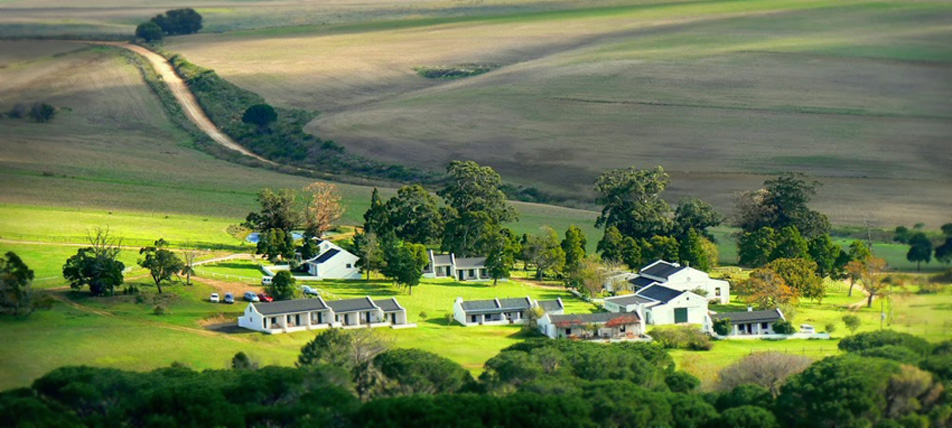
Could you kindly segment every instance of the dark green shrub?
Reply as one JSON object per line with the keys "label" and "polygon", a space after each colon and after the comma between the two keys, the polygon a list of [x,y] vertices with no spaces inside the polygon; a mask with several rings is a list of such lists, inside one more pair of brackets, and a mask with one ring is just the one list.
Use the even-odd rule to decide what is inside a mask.
{"label": "dark green shrub", "polygon": [[792,323],[786,320],[782,319],[777,321],[772,325],[774,333],[779,334],[792,334],[796,332],[796,330]]}
{"label": "dark green shrub", "polygon": [[868,349],[876,348],[888,345],[894,345],[907,348],[920,355],[924,356],[929,354],[932,350],[932,345],[925,340],[907,333],[901,333],[890,330],[879,330],[879,331],[860,333],[846,338],[841,341],[838,346],[841,350],[848,352],[857,352]]}

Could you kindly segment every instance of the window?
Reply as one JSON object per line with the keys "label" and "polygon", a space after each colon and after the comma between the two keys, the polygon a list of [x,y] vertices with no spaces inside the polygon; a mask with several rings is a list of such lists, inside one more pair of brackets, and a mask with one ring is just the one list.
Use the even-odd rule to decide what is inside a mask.
{"label": "window", "polygon": [[346,264],[346,268],[350,269],[351,267],[352,269],[352,264],[348,263]]}
{"label": "window", "polygon": [[720,297],[721,295],[721,287],[720,289],[719,287],[715,289],[715,295],[716,297]]}
{"label": "window", "polygon": [[675,320],[674,320],[676,324],[681,323],[688,323],[688,308],[674,308],[674,316]]}
{"label": "window", "polygon": [[469,269],[468,272],[468,276],[471,277],[475,276],[475,269]]}
{"label": "window", "polygon": [[571,330],[572,329],[569,328],[565,329],[565,334],[566,336],[570,336],[571,334]]}
{"label": "window", "polygon": [[761,329],[764,330],[768,329],[769,324],[766,322],[762,322],[761,325]]}

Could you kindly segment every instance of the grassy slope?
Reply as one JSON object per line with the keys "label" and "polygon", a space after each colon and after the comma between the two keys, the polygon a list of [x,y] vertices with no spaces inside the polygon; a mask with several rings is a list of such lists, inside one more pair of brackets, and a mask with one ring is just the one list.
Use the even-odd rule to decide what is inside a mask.
{"label": "grassy slope", "polygon": [[[952,199],[946,158],[939,156],[951,132],[948,74],[951,35],[944,23],[952,11],[945,2],[715,1],[644,6],[640,4],[551,12],[529,12],[490,16],[200,35],[174,40],[170,48],[277,103],[324,110],[311,129],[364,154],[425,166],[440,165],[452,158],[465,157],[488,162],[512,180],[560,193],[585,194],[593,177],[606,167],[665,165],[673,176],[670,196],[699,195],[726,210],[733,191],[758,187],[768,173],[798,169],[824,177],[817,205],[838,223],[859,223],[865,215],[886,225],[923,220],[933,227],[947,221],[947,200]],[[507,66],[476,78],[441,83],[417,77],[412,67],[470,62],[501,63]]]}

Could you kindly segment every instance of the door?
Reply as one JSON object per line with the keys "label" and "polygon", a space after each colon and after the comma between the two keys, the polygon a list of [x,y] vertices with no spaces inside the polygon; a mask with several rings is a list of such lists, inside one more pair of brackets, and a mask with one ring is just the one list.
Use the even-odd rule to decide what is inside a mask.
{"label": "door", "polygon": [[688,308],[675,308],[674,311],[675,324],[684,323],[688,322]]}
{"label": "door", "polygon": [[369,325],[371,322],[371,314],[370,312],[366,312],[366,321]]}
{"label": "door", "polygon": [[395,313],[391,313],[391,322],[392,324],[396,324],[397,322],[396,318],[396,314]]}

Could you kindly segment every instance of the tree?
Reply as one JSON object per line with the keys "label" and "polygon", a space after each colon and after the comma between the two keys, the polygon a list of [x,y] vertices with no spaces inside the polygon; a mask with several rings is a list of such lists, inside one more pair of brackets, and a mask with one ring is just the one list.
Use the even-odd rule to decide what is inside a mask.
{"label": "tree", "polygon": [[253,362],[249,356],[243,352],[237,352],[231,361],[231,368],[234,370],[257,370],[259,366],[258,362]]}
{"label": "tree", "polygon": [[483,249],[478,247],[478,243],[485,242],[481,234],[492,229],[487,226],[498,225],[517,220],[517,215],[514,209],[506,204],[506,195],[499,189],[502,183],[501,178],[492,168],[481,166],[472,161],[452,161],[446,170],[450,178],[447,185],[437,193],[444,199],[447,206],[443,211],[445,226],[441,248],[458,256],[465,257],[480,253]]}
{"label": "tree", "polygon": [[725,410],[719,417],[713,426],[720,428],[778,428],[780,426],[775,415],[769,411],[761,407],[747,405],[735,407]]}
{"label": "tree", "polygon": [[489,275],[493,280],[494,287],[499,279],[508,278],[511,270],[515,261],[516,254],[520,253],[522,249],[513,232],[508,229],[499,229],[498,231],[487,234],[487,252],[485,266]]}
{"label": "tree", "polygon": [[748,233],[759,230],[765,227],[771,227],[772,221],[774,217],[774,208],[765,203],[769,193],[764,189],[757,189],[759,190],[747,191],[736,194],[734,201],[734,210],[731,215],[732,224],[740,228],[744,231]]}
{"label": "tree", "polygon": [[56,109],[52,105],[45,103],[34,103],[29,112],[30,118],[39,123],[43,123],[48,122],[53,119],[56,113]]}
{"label": "tree", "polygon": [[364,220],[364,233],[373,233],[379,237],[386,233],[390,229],[387,208],[381,199],[377,188],[375,187],[372,193],[370,206],[363,216]]}
{"label": "tree", "polygon": [[865,265],[872,256],[870,249],[864,242],[856,240],[851,243],[848,253],[848,261],[844,268],[846,275],[850,280],[850,286],[848,296],[852,296],[852,292],[856,282],[860,279],[861,273],[865,269]]}
{"label": "tree", "polygon": [[915,232],[909,239],[910,248],[907,253],[906,258],[911,262],[917,262],[917,271],[921,270],[921,263],[924,262],[928,264],[931,260],[932,250],[932,244],[930,239],[922,232]]}
{"label": "tree", "polygon": [[859,278],[868,294],[867,303],[867,307],[871,307],[872,302],[875,296],[885,297],[890,294],[890,285],[882,280],[883,274],[888,266],[883,258],[869,257],[858,272]]}
{"label": "tree", "polygon": [[703,271],[709,271],[716,265],[717,259],[717,247],[713,243],[705,238],[698,232],[694,229],[690,229],[680,242],[679,255],[679,259],[682,263]]}
{"label": "tree", "polygon": [[898,332],[890,330],[881,330],[877,331],[865,332],[844,339],[838,344],[838,348],[843,351],[855,353],[886,346],[899,346],[910,350],[921,357],[928,355],[932,352],[933,346],[926,340],[911,334]]}
{"label": "tree", "polygon": [[809,241],[808,246],[809,257],[816,263],[817,267],[816,273],[820,278],[824,278],[833,274],[836,263],[839,256],[842,251],[831,239],[829,235],[824,234],[816,237]]}
{"label": "tree", "polygon": [[374,363],[389,381],[385,387],[386,394],[392,396],[426,394],[450,394],[458,392],[474,381],[469,372],[457,363],[433,353],[416,349],[393,349],[379,354],[374,359]]}
{"label": "tree", "polygon": [[795,333],[796,329],[790,321],[783,319],[781,319],[776,321],[772,324],[772,328],[774,332],[778,334],[787,335]]}
{"label": "tree", "polygon": [[135,36],[142,39],[147,42],[161,41],[164,35],[162,29],[153,21],[148,21],[138,25],[135,31]]}
{"label": "tree", "polygon": [[356,233],[353,239],[356,254],[360,257],[357,262],[357,266],[366,274],[366,279],[370,279],[372,272],[378,269],[384,262],[384,256],[377,236],[374,232]]}
{"label": "tree", "polygon": [[723,391],[730,391],[742,385],[751,384],[766,388],[774,398],[780,393],[780,389],[788,378],[803,371],[812,364],[813,360],[808,357],[792,354],[777,352],[759,352],[753,353],[719,371],[716,389]]}
{"label": "tree", "polygon": [[893,241],[899,243],[904,244],[908,244],[911,235],[911,231],[907,227],[903,226],[897,226],[894,231]]}
{"label": "tree", "polygon": [[745,302],[761,309],[773,309],[780,305],[796,302],[798,297],[796,290],[787,285],[782,277],[771,269],[766,267],[754,270],[750,275],[748,279],[740,283],[737,291],[744,296]]}
{"label": "tree", "polygon": [[375,329],[364,329],[344,330],[332,328],[320,334],[302,348],[296,364],[301,367],[328,365],[340,368],[350,373],[362,400],[368,398],[379,385],[379,373],[374,364],[375,357],[391,348],[393,344],[392,338],[384,336]]}
{"label": "tree", "polygon": [[162,294],[161,282],[171,279],[172,276],[180,272],[185,268],[185,264],[171,251],[165,248],[167,242],[163,239],[159,239],[151,246],[141,248],[139,254],[145,257],[139,260],[138,264],[149,271],[152,278],[156,285],[159,294]]}
{"label": "tree", "polygon": [[643,258],[650,260],[655,260],[659,259],[671,261],[675,261],[679,260],[680,246],[676,238],[669,236],[654,235],[650,240],[647,245],[640,245],[643,254]]}
{"label": "tree", "polygon": [[822,279],[816,273],[816,263],[811,260],[799,258],[793,259],[781,258],[773,261],[767,266],[779,275],[787,285],[794,289],[799,296],[815,300],[820,304],[825,294],[825,289]]}
{"label": "tree", "polygon": [[125,265],[117,259],[121,249],[121,240],[113,238],[107,229],[98,228],[87,234],[87,240],[91,246],[79,249],[75,255],[68,258],[62,269],[63,275],[73,289],[79,289],[88,285],[92,295],[99,296],[109,292],[110,295],[114,294],[114,289],[123,283],[123,272]]}
{"label": "tree", "polygon": [[167,11],[164,15],[161,14],[154,17],[150,20],[160,27],[165,34],[169,35],[188,34],[192,34],[197,32],[203,28],[202,21],[202,16],[193,9],[189,8],[177,9]]}
{"label": "tree", "polygon": [[278,271],[272,279],[271,283],[266,286],[267,294],[277,301],[288,300],[293,299],[297,293],[297,291],[295,287],[296,279],[290,271]]}
{"label": "tree", "polygon": [[[625,237],[620,232],[617,227],[612,226],[606,228],[603,237],[597,244],[597,250],[600,254],[602,259],[621,263],[625,261],[624,253],[625,251]],[[631,266],[633,269],[637,266]],[[640,259],[640,253],[638,258]]]}
{"label": "tree", "polygon": [[617,272],[617,267],[616,262],[602,262],[592,255],[584,258],[580,263],[577,272],[577,283],[585,293],[594,298],[604,287],[610,276]]}
{"label": "tree", "polygon": [[861,322],[860,318],[854,315],[848,315],[843,315],[842,320],[847,329],[853,334],[855,334],[855,332],[859,327]]}
{"label": "tree", "polygon": [[648,170],[640,170],[634,167],[605,171],[595,182],[594,188],[597,194],[596,202],[604,207],[596,221],[596,227],[616,227],[623,236],[647,239],[656,235],[665,235],[671,230],[671,221],[668,217],[669,207],[661,197],[670,179],[661,166]]}
{"label": "tree", "polygon": [[764,182],[765,189],[743,193],[737,198],[735,208],[735,224],[747,232],[752,232],[767,226],[777,230],[790,226],[796,227],[803,235],[809,238],[828,233],[830,225],[825,215],[809,209],[806,205],[816,193],[816,188],[821,184],[816,181],[808,182],[805,175],[798,173],[786,173]]}
{"label": "tree", "polygon": [[443,231],[443,221],[437,199],[419,185],[405,186],[398,190],[398,194],[386,203],[385,208],[389,225],[400,239],[409,242],[419,244],[427,244],[436,242],[441,238]]}
{"label": "tree", "polygon": [[277,228],[273,228],[259,234],[256,246],[256,254],[262,254],[270,261],[274,262],[280,259],[289,259],[294,257],[294,248],[293,235],[289,232]]}
{"label": "tree", "polygon": [[245,226],[258,232],[262,232],[272,229],[280,229],[287,234],[291,232],[295,226],[301,223],[299,213],[296,206],[296,195],[291,189],[283,189],[276,193],[269,189],[264,189],[257,195],[257,200],[261,208],[259,212],[250,212],[246,218]]}
{"label": "tree", "polygon": [[684,239],[690,230],[694,230],[705,238],[711,241],[715,241],[714,236],[706,230],[711,227],[715,227],[719,225],[723,222],[723,216],[716,212],[711,205],[697,198],[685,198],[680,201],[675,213],[673,225],[674,227],[674,236],[680,240]]}
{"label": "tree", "polygon": [[310,194],[311,198],[305,209],[304,221],[305,225],[305,235],[309,237],[322,238],[325,233],[332,228],[334,223],[338,221],[342,216],[345,210],[341,203],[341,197],[335,184],[323,182],[314,182],[303,189]]}
{"label": "tree", "polygon": [[776,247],[777,239],[776,231],[769,227],[764,227],[752,232],[742,233],[738,239],[739,262],[742,266],[753,267],[758,267],[763,266],[769,263]]}
{"label": "tree", "polygon": [[389,278],[396,284],[401,285],[407,288],[408,293],[412,295],[412,287],[417,286],[423,273],[423,269],[429,262],[427,251],[424,245],[419,244],[407,243],[393,239],[385,245],[384,257],[386,264],[380,271],[385,277]]}
{"label": "tree", "polygon": [[28,311],[27,314],[31,313],[33,308],[33,292],[31,284],[35,276],[34,271],[27,266],[18,255],[9,250],[0,261],[0,306],[6,310],[12,308],[14,316],[19,316],[22,309]]}
{"label": "tree", "polygon": [[808,244],[796,227],[790,226],[786,226],[781,229],[776,237],[776,246],[771,255],[771,260],[782,258],[809,258]]}
{"label": "tree", "polygon": [[536,279],[541,280],[544,278],[546,272],[551,270],[560,271],[565,262],[565,253],[561,248],[557,233],[551,228],[547,226],[543,226],[539,235],[530,236],[526,245],[523,250],[526,254],[526,259],[536,266]]}
{"label": "tree", "polygon": [[183,258],[183,267],[180,273],[186,275],[186,285],[192,285],[190,279],[191,275],[195,274],[194,268],[196,259],[198,255],[198,250],[192,246],[190,242],[186,242],[181,251]]}
{"label": "tree", "polygon": [[578,271],[581,261],[585,258],[586,254],[585,248],[586,244],[586,240],[581,229],[572,224],[565,233],[565,238],[561,241],[560,245],[565,255],[565,260],[564,271],[570,277]]}
{"label": "tree", "polygon": [[244,112],[242,118],[243,123],[254,125],[261,129],[265,129],[273,122],[277,120],[277,114],[272,106],[262,103],[249,106]]}
{"label": "tree", "polygon": [[940,262],[948,264],[952,262],[952,223],[947,223],[941,226],[941,229],[946,237],[945,242],[941,245],[937,246],[934,251],[935,259]]}

